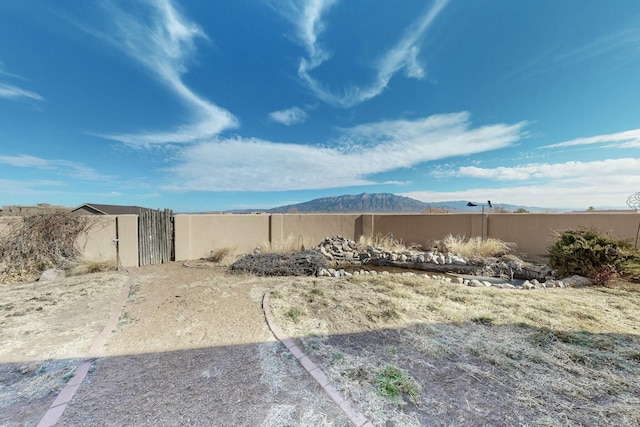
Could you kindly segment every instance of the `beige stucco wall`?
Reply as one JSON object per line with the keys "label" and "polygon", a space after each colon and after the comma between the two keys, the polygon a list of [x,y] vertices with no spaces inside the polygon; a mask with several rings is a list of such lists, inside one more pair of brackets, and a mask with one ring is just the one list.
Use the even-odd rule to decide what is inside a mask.
{"label": "beige stucco wall", "polygon": [[449,234],[456,236],[480,236],[482,232],[482,215],[466,214],[406,214],[402,215],[382,214],[373,216],[373,235],[379,235],[386,236],[392,233],[395,240],[402,240],[405,244],[418,243],[425,249],[431,247],[434,241],[443,239]]}
{"label": "beige stucco wall", "polygon": [[[138,235],[137,230],[138,224],[136,215],[121,215],[119,216],[100,216],[92,217],[91,221],[96,221],[87,234],[78,237],[76,244],[84,257],[95,260],[108,261],[117,259],[117,251],[114,239],[119,238],[118,247],[120,255],[120,261],[122,268],[138,266]],[[0,217],[0,235],[10,230],[9,223],[16,221],[21,221],[23,217]]]}
{"label": "beige stucco wall", "polygon": [[[362,235],[385,235],[392,233],[395,239],[402,239],[406,244],[417,243],[428,249],[435,240],[442,239],[448,235],[472,237],[483,235],[482,215],[478,213],[460,214],[336,214],[175,215],[175,255],[177,261],[207,257],[214,250],[224,248],[236,248],[241,251],[249,252],[259,245],[269,242],[276,244],[293,237],[308,248],[317,246],[325,237],[339,235],[356,240]],[[623,212],[564,213],[558,214],[485,214],[484,219],[484,233],[486,237],[492,237],[517,244],[517,250],[528,258],[543,259],[554,238],[554,232],[583,227],[592,227],[635,242],[640,222],[640,212]],[[85,257],[104,260],[115,259],[117,254],[114,239],[118,239],[118,250],[122,267],[138,266],[138,220],[137,215],[95,216],[97,223],[89,233],[77,241]],[[18,221],[21,217],[0,217],[0,234],[9,230],[7,224],[11,221]]]}
{"label": "beige stucco wall", "polygon": [[116,260],[119,254],[120,265],[124,268],[138,266],[138,219],[137,215],[120,215],[116,216],[99,216],[91,217],[91,221],[95,221],[95,223],[86,235],[79,237],[77,243],[84,257],[90,259],[107,261],[112,260]]}
{"label": "beige stucco wall", "polygon": [[292,237],[308,248],[318,245],[325,237],[339,235],[356,240],[362,235],[374,236],[378,234],[385,236],[391,233],[395,239],[402,239],[406,244],[419,243],[425,248],[448,235],[471,237],[491,237],[515,243],[519,252],[532,259],[543,259],[553,239],[555,232],[571,228],[592,227],[635,241],[640,219],[640,214],[631,211],[622,213],[596,212],[592,213],[528,214],[488,214],[475,213],[453,214],[284,214],[262,215],[179,215],[175,216],[176,260],[194,259],[208,256],[212,250],[227,247],[233,247],[246,252],[265,242],[280,243]]}
{"label": "beige stucco wall", "polygon": [[208,257],[213,250],[225,248],[235,248],[239,250],[249,252],[261,244],[269,241],[270,234],[269,229],[270,216],[258,214],[252,215],[229,215],[219,214],[191,215],[182,214],[174,216],[175,238],[175,259],[178,261]]}
{"label": "beige stucco wall", "polygon": [[272,243],[281,242],[293,237],[298,243],[302,244],[307,248],[315,247],[326,237],[331,237],[339,235],[351,239],[357,240],[362,233],[362,215],[358,214],[275,214],[271,216],[271,233]]}
{"label": "beige stucco wall", "polygon": [[525,254],[531,259],[543,259],[554,239],[555,232],[571,229],[588,228],[594,228],[604,232],[608,232],[621,238],[630,239],[634,244],[640,221],[640,214],[631,211],[627,213],[588,212],[581,213],[541,214],[493,214],[488,216],[488,236],[517,244],[517,251]]}
{"label": "beige stucco wall", "polygon": [[113,241],[116,237],[116,222],[115,217],[109,216],[98,216],[90,218],[93,224],[87,234],[79,236],[76,243],[85,258],[93,260],[103,261],[116,260],[116,247]]}
{"label": "beige stucco wall", "polygon": [[128,215],[121,215],[117,216],[118,242],[118,247],[121,266],[125,268],[137,266],[139,265],[138,240],[138,216],[130,214]]}

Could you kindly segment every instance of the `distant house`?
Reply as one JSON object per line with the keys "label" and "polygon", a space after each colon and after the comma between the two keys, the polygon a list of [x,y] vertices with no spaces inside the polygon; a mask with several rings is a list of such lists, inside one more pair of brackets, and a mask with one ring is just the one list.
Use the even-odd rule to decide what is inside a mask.
{"label": "distant house", "polygon": [[141,212],[150,210],[150,209],[137,206],[108,205],[106,204],[94,204],[86,203],[73,209],[72,212],[76,212],[85,215],[119,215],[130,214],[141,215]]}
{"label": "distant house", "polygon": [[70,208],[62,206],[57,206],[51,205],[47,203],[41,203],[32,206],[16,205],[7,205],[3,206],[0,210],[0,215],[7,216],[22,216],[35,214],[43,212],[49,212],[58,210],[69,210]]}

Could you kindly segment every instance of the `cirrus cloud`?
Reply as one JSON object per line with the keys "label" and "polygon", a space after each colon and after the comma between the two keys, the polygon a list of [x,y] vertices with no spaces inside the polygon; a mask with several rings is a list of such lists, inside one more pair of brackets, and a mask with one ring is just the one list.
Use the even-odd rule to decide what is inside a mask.
{"label": "cirrus cloud", "polygon": [[14,99],[15,98],[27,98],[32,99],[38,101],[43,101],[44,99],[42,96],[34,92],[26,90],[16,86],[7,84],[0,83],[0,98]]}
{"label": "cirrus cloud", "polygon": [[307,120],[308,114],[302,109],[295,106],[288,109],[280,110],[269,113],[269,118],[273,121],[288,126],[303,123]]}
{"label": "cirrus cloud", "polygon": [[95,134],[98,136],[122,142],[128,145],[147,147],[155,144],[172,143],[186,143],[212,137],[227,129],[238,127],[238,120],[233,114],[196,94],[182,81],[182,76],[187,70],[187,65],[196,48],[196,39],[207,39],[206,35],[200,26],[183,16],[171,0],[160,0],[151,2],[137,1],[148,10],[147,17],[130,14],[109,0],[102,3],[111,27],[107,30],[101,30],[77,23],[77,26],[120,49],[130,57],[144,66],[157,78],[177,95],[190,109],[193,115],[191,123],[182,125],[171,131],[151,131],[136,133],[125,133]]}
{"label": "cirrus cloud", "polygon": [[331,52],[324,47],[319,40],[326,27],[326,15],[337,2],[336,0],[312,0],[302,3],[292,0],[281,2],[272,2],[274,8],[296,27],[298,42],[307,50],[307,57],[301,58],[298,65],[298,75],[316,97],[330,105],[342,108],[350,108],[378,96],[385,90],[393,76],[403,70],[406,78],[422,79],[427,74],[418,57],[421,51],[421,39],[447,4],[449,0],[436,0],[409,26],[396,44],[390,49],[382,54],[377,62],[372,65],[375,70],[375,77],[371,83],[362,86],[348,85],[341,93],[331,90],[311,73],[331,58]]}
{"label": "cirrus cloud", "polygon": [[437,115],[415,120],[401,120],[376,122],[342,130],[342,135],[336,144],[322,147],[298,144],[289,144],[262,140],[255,138],[237,138],[198,143],[181,149],[176,165],[168,169],[172,176],[172,181],[180,184],[169,184],[165,188],[182,191],[275,191],[330,188],[367,185],[376,183],[375,174],[413,166],[421,163],[455,156],[479,153],[506,147],[525,137],[524,122],[511,125],[500,124],[472,127],[468,112],[451,114]]}

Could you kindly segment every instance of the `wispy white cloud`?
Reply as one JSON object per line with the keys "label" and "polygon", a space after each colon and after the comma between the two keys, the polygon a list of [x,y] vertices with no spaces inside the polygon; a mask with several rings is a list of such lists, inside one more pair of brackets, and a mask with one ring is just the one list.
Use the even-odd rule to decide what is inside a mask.
{"label": "wispy white cloud", "polygon": [[180,126],[171,131],[132,133],[101,134],[100,136],[136,146],[148,146],[153,144],[190,142],[212,137],[227,129],[238,127],[238,121],[230,112],[201,97],[184,84],[181,77],[187,70],[187,65],[196,48],[195,42],[198,38],[207,39],[206,34],[197,24],[183,16],[171,0],[159,0],[155,1],[139,1],[140,5],[148,9],[148,18],[129,13],[109,1],[103,1],[106,16],[113,27],[102,31],[79,24],[78,26],[98,37],[109,42],[143,65],[180,97],[193,113],[192,123]]}
{"label": "wispy white cloud", "polygon": [[583,62],[612,52],[621,51],[627,51],[632,56],[637,56],[640,43],[640,30],[635,28],[621,30],[611,33],[602,36],[589,43],[565,52],[554,57],[550,62],[549,66],[564,66]]}
{"label": "wispy white cloud", "polygon": [[6,76],[17,79],[25,81],[30,80],[23,76],[9,72],[2,61],[0,61],[0,75]]}
{"label": "wispy white cloud", "polygon": [[375,174],[413,166],[425,162],[455,156],[473,154],[506,147],[525,137],[524,122],[512,125],[498,124],[472,128],[468,113],[458,113],[433,116],[412,121],[406,120],[378,122],[341,130],[343,134],[337,145],[321,147],[297,144],[287,144],[256,139],[238,138],[195,144],[182,149],[177,165],[169,169],[173,180],[181,185],[168,185],[167,188],[184,191],[274,191],[331,188],[363,185],[375,183]]}
{"label": "wispy white cloud", "polygon": [[12,200],[16,200],[20,197],[29,196],[37,196],[42,197],[55,195],[63,193],[62,192],[61,188],[65,186],[64,182],[49,180],[39,180],[35,179],[29,180],[1,179],[0,177],[0,194],[5,195],[12,196]]}
{"label": "wispy white cloud", "polygon": [[40,95],[34,92],[26,90],[16,86],[2,83],[0,83],[0,98],[6,98],[10,99],[19,98],[27,98],[39,101],[44,101],[44,98]]}
{"label": "wispy white cloud", "polygon": [[469,167],[461,167],[452,174],[458,177],[478,178],[502,181],[544,179],[580,179],[585,176],[592,178],[594,172],[617,175],[615,176],[636,173],[640,168],[640,158],[621,158],[587,162],[573,161],[562,163],[538,163],[509,167],[481,168],[473,166]]}
{"label": "wispy white cloud", "polygon": [[528,62],[508,73],[504,78],[510,78],[514,76],[523,76],[527,78],[540,74],[555,71],[567,67],[574,66],[609,54],[609,59],[600,62],[609,66],[616,67],[626,62],[637,61],[640,43],[640,30],[636,28],[627,28],[603,35],[580,46],[560,48],[555,46],[535,57],[529,58]]}
{"label": "wispy white cloud", "polygon": [[112,178],[99,173],[93,169],[82,164],[66,160],[53,160],[45,159],[29,155],[22,155],[14,156],[0,155],[0,164],[4,164],[15,167],[28,168],[51,171],[61,175],[72,177],[75,179],[93,181],[98,181]]}
{"label": "wispy white cloud", "polygon": [[[550,164],[546,163],[492,168],[462,167],[443,175],[452,178],[482,179],[501,182],[499,189],[492,185],[480,186],[459,191],[440,191],[434,190],[403,193],[403,195],[428,202],[455,200],[480,200],[489,199],[496,203],[503,203],[554,208],[568,208],[585,209],[589,206],[613,206],[624,207],[626,199],[640,188],[640,158],[625,158],[586,162],[570,162]],[[529,182],[527,184],[504,187],[503,181]],[[478,181],[464,181],[467,188],[469,183]]]}
{"label": "wispy white cloud", "polygon": [[418,58],[421,48],[420,43],[426,31],[447,4],[449,0],[435,0],[431,6],[408,28],[395,46],[383,54],[378,62],[374,66],[376,74],[373,82],[366,86],[348,86],[340,93],[333,92],[319,80],[313,76],[312,72],[330,58],[331,54],[319,41],[321,34],[326,29],[325,15],[336,2],[335,0],[309,0],[302,6],[295,0],[284,2],[278,2],[273,5],[283,16],[295,25],[299,42],[304,46],[307,52],[307,57],[299,60],[298,75],[318,98],[331,105],[346,108],[352,107],[375,97],[384,91],[392,77],[404,69],[404,77],[422,79],[427,73]]}
{"label": "wispy white cloud", "polygon": [[540,147],[541,149],[577,146],[599,144],[606,144],[610,147],[627,148],[635,148],[640,147],[640,129],[634,129],[632,130],[609,134],[598,135],[589,137],[579,138]]}
{"label": "wispy white cloud", "polygon": [[271,112],[268,117],[273,121],[280,123],[286,126],[289,126],[302,123],[306,121],[309,115],[302,109],[296,106],[287,109]]}

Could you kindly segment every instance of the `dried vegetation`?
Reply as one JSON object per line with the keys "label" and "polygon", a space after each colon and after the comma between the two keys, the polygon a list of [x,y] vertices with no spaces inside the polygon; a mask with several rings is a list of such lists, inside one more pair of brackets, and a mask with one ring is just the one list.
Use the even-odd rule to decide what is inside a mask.
{"label": "dried vegetation", "polygon": [[445,252],[449,252],[469,258],[484,257],[498,257],[512,253],[515,249],[515,244],[505,242],[501,240],[493,238],[482,239],[479,237],[467,238],[464,236],[454,236],[450,234],[441,241],[437,242],[437,246],[442,246]]}
{"label": "dried vegetation", "polygon": [[304,251],[305,252],[252,254],[242,257],[231,266],[231,271],[235,273],[251,273],[260,276],[315,276],[320,269],[326,267],[326,261],[320,252],[314,250]]}
{"label": "dried vegetation", "polygon": [[37,278],[42,271],[52,268],[69,269],[82,262],[77,244],[77,239],[95,225],[95,218],[87,216],[83,216],[66,211],[57,210],[25,216],[21,219],[11,222],[0,237],[0,259],[2,263],[0,270],[0,283],[30,280]]}
{"label": "dried vegetation", "polygon": [[[615,425],[628,426],[640,424],[640,314],[640,288],[627,282],[616,282],[607,287],[573,288],[532,291],[511,291],[489,288],[473,288],[422,279],[392,275],[383,277],[361,276],[343,280],[298,279],[283,286],[271,299],[271,305],[279,324],[288,334],[297,338],[305,350],[328,374],[333,384],[355,403],[375,425],[492,425]],[[295,320],[288,314],[293,307],[298,315]]]}

